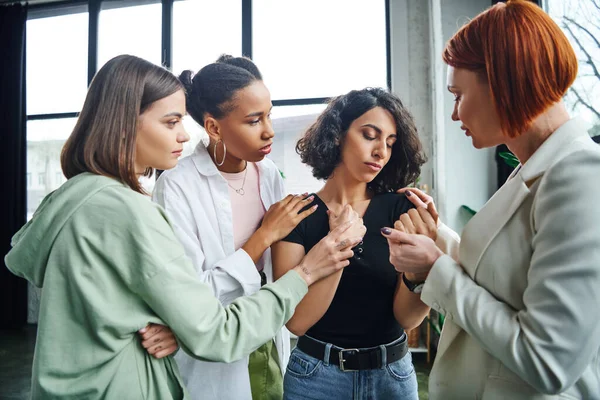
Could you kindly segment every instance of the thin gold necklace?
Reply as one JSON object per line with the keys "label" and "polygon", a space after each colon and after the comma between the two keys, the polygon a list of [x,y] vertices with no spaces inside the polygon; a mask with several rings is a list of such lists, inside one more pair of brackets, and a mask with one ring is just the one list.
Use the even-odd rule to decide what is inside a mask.
{"label": "thin gold necklace", "polygon": [[245,192],[244,187],[245,185],[248,168],[248,165],[246,161],[245,171],[243,180],[242,185],[239,189],[237,189],[230,184],[229,181],[228,179],[227,181],[228,185],[239,195],[244,196]]}

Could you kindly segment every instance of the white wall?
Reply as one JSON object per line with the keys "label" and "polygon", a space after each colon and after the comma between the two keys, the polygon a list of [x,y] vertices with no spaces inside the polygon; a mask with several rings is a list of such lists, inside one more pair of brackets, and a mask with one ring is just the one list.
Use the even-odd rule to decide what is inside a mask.
{"label": "white wall", "polygon": [[490,6],[490,0],[391,0],[391,13],[392,88],[405,102],[415,117],[429,160],[423,171],[422,182],[430,186],[443,220],[452,228],[460,232],[468,217],[460,208],[464,204],[476,209],[480,208],[494,192],[496,184],[496,169],[492,149],[477,150],[472,147],[471,142],[460,129],[460,123],[453,122],[450,117],[454,105],[453,97],[445,88],[446,67],[441,60],[441,52],[447,40],[469,19]]}

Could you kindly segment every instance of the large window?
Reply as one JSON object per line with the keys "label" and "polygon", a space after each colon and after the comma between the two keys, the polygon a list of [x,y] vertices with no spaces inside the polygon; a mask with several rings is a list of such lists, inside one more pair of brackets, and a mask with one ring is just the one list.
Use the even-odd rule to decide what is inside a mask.
{"label": "large window", "polygon": [[98,63],[99,68],[112,58],[121,54],[129,54],[143,58],[155,64],[161,65],[161,30],[162,8],[160,3],[126,7],[118,6],[118,2],[103,3],[99,18]]}
{"label": "large window", "polygon": [[253,58],[261,69],[274,99],[310,98],[336,96],[354,89],[370,86],[386,87],[387,83],[386,28],[385,2],[369,0],[305,0],[301,1],[253,0]]}
{"label": "large window", "polygon": [[37,114],[64,113],[78,110],[83,102],[86,94],[87,83],[88,13],[77,13],[47,18],[28,19],[27,24],[27,32],[26,53],[27,111],[28,115]]}
{"label": "large window", "polygon": [[276,134],[270,157],[280,169],[284,178],[285,188],[288,193],[293,193],[314,192],[321,188],[324,182],[320,181],[313,177],[310,168],[302,164],[300,157],[296,152],[295,148],[297,141],[310,125],[314,123],[319,114],[324,110],[325,105],[307,105],[303,106],[296,106],[274,107],[272,114],[273,127]]}
{"label": "large window", "polygon": [[[60,150],[73,128],[85,96],[87,84],[96,70],[117,54],[131,54],[165,66],[178,75],[185,69],[197,71],[223,54],[251,56],[261,70],[275,105],[272,116],[276,137],[270,158],[280,167],[288,192],[315,191],[321,186],[295,152],[295,144],[300,136],[324,108],[327,98],[368,86],[387,86],[389,77],[386,30],[386,0],[358,0],[350,2],[340,0],[291,2],[271,0],[173,1],[172,13],[162,14],[170,9],[157,0],[130,0],[91,2],[87,5],[43,4],[32,6],[27,28],[27,92],[28,132],[27,148],[28,216],[32,215],[44,196],[61,185],[65,180],[60,168]],[[189,155],[206,134],[191,118],[185,117],[184,125],[192,137],[185,146],[184,155]],[[153,180],[144,180],[145,187],[151,191]],[[88,26],[96,26],[97,30],[88,31]]]}
{"label": "large window", "polygon": [[324,184],[314,178],[310,169],[302,163],[295,150],[296,142],[324,108],[325,99],[369,86],[384,87],[388,85],[386,26],[386,2],[369,0],[306,0],[299,2],[272,0],[252,0],[252,57],[262,73],[275,105],[271,116],[276,136],[270,157],[282,171],[287,193],[315,192]]}
{"label": "large window", "polygon": [[579,115],[589,122],[591,127],[590,132],[591,136],[600,136],[600,0],[546,0],[547,11],[557,22],[568,36],[579,58],[579,65],[578,78],[565,97],[565,102],[572,112]]}
{"label": "large window", "polygon": [[178,75],[184,70],[189,69],[196,72],[204,66],[215,61],[221,54],[242,55],[242,5],[240,0],[198,1],[175,1],[173,11],[173,72]]}
{"label": "large window", "polygon": [[[27,26],[27,196],[27,217],[31,217],[44,197],[65,182],[60,165],[60,153],[65,141],[72,131],[85,97],[87,85],[95,72],[111,58],[120,54],[132,54],[162,65],[178,74],[185,69],[198,70],[224,53],[251,56],[257,64],[272,94],[274,106],[272,118],[276,136],[270,158],[278,165],[289,193],[312,192],[318,190],[323,184],[312,177],[310,169],[302,164],[294,148],[300,136],[324,108],[327,98],[367,86],[387,86],[389,78],[386,10],[391,0],[314,0],[292,1],[264,0],[174,1],[170,10],[168,1],[151,0],[97,1],[87,2],[42,2],[30,5]],[[192,139],[185,146],[184,155],[190,154],[199,142],[207,139],[206,134],[189,116],[183,122]],[[40,292],[31,288],[28,322],[36,322]],[[148,191],[152,191],[154,179],[143,179],[142,183]]]}
{"label": "large window", "polygon": [[64,119],[40,120],[29,121],[27,125],[27,173],[36,178],[30,185],[28,180],[27,195],[27,217],[29,220],[44,197],[52,191],[58,188],[65,181],[60,164],[60,153],[65,142],[75,125],[76,118],[66,118]]}
{"label": "large window", "polygon": [[56,189],[64,182],[60,165],[60,152],[65,141],[75,125],[76,118],[59,118],[64,115],[79,110],[84,100],[87,86],[88,16],[87,12],[78,12],[58,16],[35,18],[36,12],[27,22],[26,64],[27,106],[28,119],[27,130],[27,219],[31,218],[41,201],[47,194]]}

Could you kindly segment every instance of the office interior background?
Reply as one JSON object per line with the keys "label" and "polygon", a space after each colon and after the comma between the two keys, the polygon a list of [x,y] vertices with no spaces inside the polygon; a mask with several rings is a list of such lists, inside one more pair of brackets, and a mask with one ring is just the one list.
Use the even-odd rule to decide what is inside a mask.
{"label": "office interior background", "polygon": [[[445,43],[461,25],[497,1],[485,0],[187,0],[67,1],[33,0],[28,3],[0,0],[0,52],[2,60],[0,82],[0,159],[3,176],[0,247],[3,257],[9,250],[11,236],[32,216],[43,197],[66,182],[58,161],[61,148],[73,128],[91,78],[106,61],[119,54],[132,54],[164,66],[176,74],[186,69],[197,71],[223,53],[250,56],[261,70],[273,101],[272,119],[276,136],[271,157],[282,172],[288,193],[315,192],[322,185],[301,162],[295,151],[296,140],[321,112],[330,97],[368,86],[387,87],[400,96],[415,118],[428,159],[418,183],[435,197],[440,217],[459,233],[473,211],[481,207],[510,173],[510,168],[499,154],[503,149],[475,150],[456,122],[450,119],[454,98],[446,89],[446,67],[440,57]],[[567,33],[580,59],[579,78],[564,99],[574,115],[579,115],[589,122],[591,136],[600,136],[600,0],[548,0],[536,2],[548,12]],[[0,270],[0,330],[17,330],[36,323],[40,290],[11,275],[2,263]],[[201,128],[187,116],[184,123],[193,140],[186,144],[184,156],[206,137]],[[6,346],[0,342],[0,374],[12,370],[1,357]],[[151,192],[153,178],[143,183]]]}

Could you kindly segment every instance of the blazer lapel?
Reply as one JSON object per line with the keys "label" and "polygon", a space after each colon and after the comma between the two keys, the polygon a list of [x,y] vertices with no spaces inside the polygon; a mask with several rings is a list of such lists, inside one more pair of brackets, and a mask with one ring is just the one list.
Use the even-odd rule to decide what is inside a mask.
{"label": "blazer lapel", "polygon": [[[502,186],[486,204],[469,222],[465,227],[461,236],[461,242],[459,252],[459,260],[461,265],[471,278],[475,280],[475,274],[481,258],[490,243],[522,203],[529,193],[529,189],[520,176],[520,168],[513,172],[506,183]],[[437,357],[441,358],[455,339],[464,330],[449,319],[443,326],[442,339],[439,344]]]}
{"label": "blazer lapel", "polygon": [[569,153],[574,147],[569,145],[580,138],[587,136],[587,130],[584,122],[578,119],[570,119],[549,136],[524,165],[519,165],[507,181],[469,222],[465,227],[461,237],[460,262],[468,274],[474,279],[481,259],[490,244],[510,219],[530,193],[529,187],[554,163]]}

